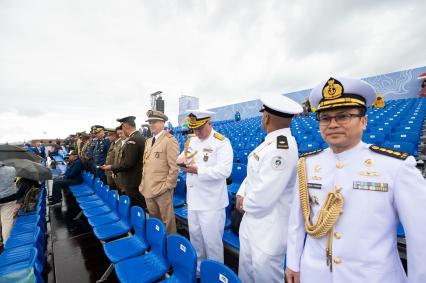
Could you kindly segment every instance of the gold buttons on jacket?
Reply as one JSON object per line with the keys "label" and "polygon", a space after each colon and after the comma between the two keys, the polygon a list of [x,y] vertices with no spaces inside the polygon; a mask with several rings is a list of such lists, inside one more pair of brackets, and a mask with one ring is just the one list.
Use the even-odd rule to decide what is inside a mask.
{"label": "gold buttons on jacket", "polygon": [[334,258],[334,263],[337,264],[343,263],[341,262],[343,261],[339,258],[338,257]]}
{"label": "gold buttons on jacket", "polygon": [[341,169],[345,166],[344,165],[343,163],[339,161],[339,162],[336,163],[336,168]]}
{"label": "gold buttons on jacket", "polygon": [[341,239],[341,234],[338,232],[334,232],[334,237],[337,239]]}

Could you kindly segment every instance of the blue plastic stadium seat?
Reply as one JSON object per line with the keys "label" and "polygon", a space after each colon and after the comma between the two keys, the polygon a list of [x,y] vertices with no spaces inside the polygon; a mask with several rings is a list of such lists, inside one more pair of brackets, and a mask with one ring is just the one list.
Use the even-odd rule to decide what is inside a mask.
{"label": "blue plastic stadium seat", "polygon": [[134,231],[134,235],[109,242],[105,243],[103,247],[106,255],[112,263],[116,263],[125,259],[143,254],[147,250],[148,246],[146,238],[145,227],[145,213],[143,209],[137,206],[133,206],[131,209],[131,213],[130,222],[132,226]]}
{"label": "blue plastic stadium seat", "polygon": [[239,250],[240,249],[239,236],[236,234],[230,229],[225,229],[224,231],[223,240],[224,242],[237,250]]}
{"label": "blue plastic stadium seat", "polygon": [[109,187],[107,186],[102,185],[98,186],[95,186],[95,194],[90,196],[82,197],[84,199],[79,201],[79,198],[77,198],[77,202],[78,202],[81,209],[84,210],[105,205],[108,203],[108,197]]}
{"label": "blue plastic stadium seat", "polygon": [[163,278],[169,268],[169,264],[166,253],[166,235],[165,228],[162,222],[155,218],[147,219],[146,230],[147,239],[148,243],[151,248],[147,254],[118,262],[115,266],[116,275],[121,283],[134,282],[147,283],[154,282]]}
{"label": "blue plastic stadium seat", "polygon": [[247,166],[243,164],[238,163],[234,163],[233,165],[231,174],[232,184],[228,186],[228,191],[233,192],[231,193],[236,194],[247,174]]}
{"label": "blue plastic stadium seat", "polygon": [[173,198],[173,204],[175,208],[178,207],[183,206],[186,202],[186,194],[185,189],[186,183],[185,185],[185,180],[182,176],[178,176],[177,182]]}
{"label": "blue plastic stadium seat", "polygon": [[298,149],[300,153],[303,153],[312,151],[320,149],[321,147],[319,143],[314,141],[310,141],[312,142],[305,142],[301,143]]}
{"label": "blue plastic stadium seat", "polygon": [[415,148],[414,144],[406,142],[385,142],[382,146],[386,148],[408,153],[408,154],[413,155],[415,150]]}
{"label": "blue plastic stadium seat", "polygon": [[175,215],[180,218],[186,220],[188,219],[188,210],[186,205],[184,205],[184,206],[176,208],[175,209]]}
{"label": "blue plastic stadium seat", "polygon": [[128,196],[122,195],[120,198],[118,207],[120,216],[120,220],[116,222],[110,223],[104,225],[96,226],[93,229],[95,236],[100,240],[106,240],[118,237],[128,233],[131,228],[129,219],[130,205],[130,200]]}
{"label": "blue plastic stadium seat", "polygon": [[238,156],[240,163],[241,163],[245,165],[247,164],[248,155],[250,154],[250,151],[246,150],[241,150],[238,152]]}
{"label": "blue plastic stadium seat", "polygon": [[402,224],[399,223],[397,227],[397,236],[400,237],[405,237],[405,232],[403,227]]}
{"label": "blue plastic stadium seat", "polygon": [[399,142],[411,142],[409,143],[417,144],[419,140],[419,137],[417,132],[411,132],[406,131],[402,132],[397,132],[390,135],[390,141]]}
{"label": "blue plastic stadium seat", "polygon": [[108,204],[111,209],[111,212],[106,214],[95,216],[89,217],[88,220],[89,224],[93,227],[101,226],[102,225],[115,222],[120,220],[120,216],[119,212],[118,207],[119,196],[117,191],[113,190],[108,192]]}
{"label": "blue plastic stadium seat", "polygon": [[167,241],[167,256],[168,260],[171,265],[173,272],[171,276],[165,280],[160,282],[177,283],[193,283],[197,282],[196,277],[197,257],[196,252],[194,248],[190,242],[185,237],[175,234],[168,236]]}
{"label": "blue plastic stadium seat", "polygon": [[375,132],[377,133],[364,133],[362,137],[362,140],[366,143],[378,145],[381,145],[385,140],[385,134],[383,133],[379,133]]}
{"label": "blue plastic stadium seat", "polygon": [[223,264],[212,260],[207,260],[201,261],[200,272],[200,283],[222,283],[224,282],[229,283],[241,283],[241,281],[238,277],[230,268]]}

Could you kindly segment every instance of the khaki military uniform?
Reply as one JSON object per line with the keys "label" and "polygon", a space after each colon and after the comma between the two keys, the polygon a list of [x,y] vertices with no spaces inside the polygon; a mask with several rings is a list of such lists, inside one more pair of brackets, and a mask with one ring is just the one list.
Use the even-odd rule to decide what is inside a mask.
{"label": "khaki military uniform", "polygon": [[[116,153],[121,147],[121,139],[117,139],[113,144],[112,143],[108,151],[105,164],[110,165],[114,165],[115,163]],[[115,182],[115,180],[112,176],[112,171],[106,171],[107,180],[108,186],[112,189],[116,189],[118,188]]]}
{"label": "khaki military uniform", "polygon": [[162,219],[166,227],[168,234],[176,233],[176,229],[175,216],[173,206],[173,193],[176,186],[178,175],[178,167],[176,161],[179,154],[179,144],[174,136],[163,131],[152,146],[153,138],[149,138],[145,144],[144,159],[144,164],[142,177],[142,181],[140,185],[139,190],[145,198],[150,216]]}

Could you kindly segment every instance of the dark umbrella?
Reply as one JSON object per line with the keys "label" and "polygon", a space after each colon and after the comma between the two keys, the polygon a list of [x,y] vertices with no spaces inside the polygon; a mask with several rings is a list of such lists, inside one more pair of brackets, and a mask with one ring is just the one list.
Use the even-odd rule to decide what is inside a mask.
{"label": "dark umbrella", "polygon": [[10,166],[15,167],[17,172],[17,176],[40,182],[52,179],[52,175],[51,171],[47,168],[35,162],[29,160],[23,159],[10,159],[2,161],[4,164]]}
{"label": "dark umbrella", "polygon": [[26,151],[26,149],[17,146],[5,144],[1,144],[3,145],[0,145],[0,161],[8,159],[27,159],[33,161],[39,161],[43,160],[43,158],[33,153]]}

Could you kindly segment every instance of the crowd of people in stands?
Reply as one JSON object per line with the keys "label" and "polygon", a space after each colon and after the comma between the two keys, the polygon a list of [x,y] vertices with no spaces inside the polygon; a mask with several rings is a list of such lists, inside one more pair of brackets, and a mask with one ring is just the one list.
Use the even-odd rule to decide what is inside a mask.
{"label": "crowd of people in stands", "polygon": [[[426,227],[422,224],[426,198],[426,182],[416,167],[414,158],[401,152],[363,143],[361,138],[367,122],[366,111],[377,100],[373,86],[361,80],[344,78],[330,78],[313,89],[304,108],[290,99],[280,95],[262,97],[262,127],[267,133],[265,139],[248,157],[247,175],[236,195],[236,208],[243,216],[239,232],[240,247],[239,275],[243,282],[284,282],[283,258],[287,259],[286,279],[290,282],[357,282],[370,279],[375,282],[404,282],[406,278],[396,247],[396,227],[401,221],[405,229],[408,245],[408,274],[413,282],[424,282],[425,276],[422,259],[426,257],[424,236]],[[149,214],[162,220],[169,234],[176,232],[173,195],[179,172],[186,172],[188,222],[190,239],[197,253],[197,267],[206,258],[224,262],[223,241],[225,209],[228,205],[227,182],[232,170],[233,152],[230,140],[214,130],[212,122],[213,112],[202,110],[189,110],[187,127],[194,132],[188,138],[181,153],[175,137],[164,129],[168,118],[163,112],[148,110],[147,121],[151,137],[145,137],[137,130],[134,115],[116,120],[121,124],[112,130],[99,125],[92,126],[90,134],[78,133],[68,143],[69,152],[68,167],[62,179],[55,180],[51,205],[60,202],[62,188],[82,182],[81,173],[83,169],[92,173],[111,188],[129,196],[133,205],[138,205],[147,210]],[[299,158],[296,141],[289,128],[293,116],[315,109],[320,131],[329,148],[306,153]],[[36,148],[41,151],[43,147],[40,143]],[[48,155],[56,154],[53,148]],[[375,268],[360,268],[365,265]]]}

